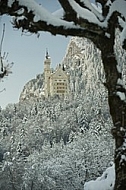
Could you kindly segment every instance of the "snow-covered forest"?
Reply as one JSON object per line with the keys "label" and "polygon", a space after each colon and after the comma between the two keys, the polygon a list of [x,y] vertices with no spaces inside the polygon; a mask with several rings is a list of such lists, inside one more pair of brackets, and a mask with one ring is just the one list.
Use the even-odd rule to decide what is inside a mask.
{"label": "snow-covered forest", "polygon": [[[43,74],[41,74],[27,83],[21,93],[19,103],[15,104],[9,104],[4,110],[0,109],[0,165],[1,169],[0,174],[0,189],[8,190],[42,190],[55,190],[59,189],[64,190],[83,190],[85,182],[95,179],[100,176],[109,167],[114,155],[114,141],[111,134],[111,128],[112,122],[109,114],[109,110],[107,102],[107,93],[104,84],[104,73],[101,64],[100,52],[94,46],[90,41],[83,38],[74,37],[70,41],[66,53],[62,61],[62,65],[70,75],[70,88],[71,92],[69,97],[63,101],[57,97],[46,99],[41,95],[44,82]],[[122,51],[121,49],[116,53],[120,53],[120,60]],[[122,68],[125,72],[125,63]]]}
{"label": "snow-covered forest", "polygon": [[2,169],[0,174],[1,190],[4,189],[26,189],[28,190],[32,188],[37,190],[42,189],[83,189],[84,182],[97,177],[108,167],[113,158],[113,140],[110,133],[110,129],[111,121],[107,114],[108,113],[99,113],[95,111],[95,107],[92,107],[93,112],[89,114],[88,104],[82,102],[82,100],[62,102],[59,100],[55,99],[51,101],[43,101],[32,105],[30,104],[9,105],[5,110],[1,111],[1,155],[1,165]]}

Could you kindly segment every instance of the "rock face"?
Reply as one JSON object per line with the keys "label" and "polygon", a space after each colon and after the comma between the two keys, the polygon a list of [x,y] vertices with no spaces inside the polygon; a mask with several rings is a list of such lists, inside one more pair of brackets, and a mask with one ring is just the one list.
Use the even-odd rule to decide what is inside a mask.
{"label": "rock face", "polygon": [[[70,86],[72,94],[73,94],[76,96],[81,93],[81,94],[85,95],[90,93],[93,94],[96,89],[102,88],[103,91],[104,89],[104,84],[103,86],[104,80],[105,82],[103,68],[101,62],[101,58],[100,51],[88,40],[84,38],[81,38],[75,37],[71,39],[67,49],[66,54],[62,62],[62,63],[66,69],[67,69],[70,74]],[[101,94],[101,89],[100,92]]]}

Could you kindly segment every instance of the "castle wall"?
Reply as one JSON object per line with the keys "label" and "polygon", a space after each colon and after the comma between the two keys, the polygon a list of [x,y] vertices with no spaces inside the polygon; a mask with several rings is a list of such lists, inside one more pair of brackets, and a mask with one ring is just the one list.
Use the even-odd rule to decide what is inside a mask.
{"label": "castle wall", "polygon": [[51,60],[48,58],[47,58],[44,63],[44,67],[45,81],[45,89],[44,87],[45,92],[45,96],[46,98],[50,96],[58,95],[60,97],[66,97],[69,93],[69,78],[67,74],[62,69],[60,65],[59,65],[55,71],[56,72],[51,73],[50,64],[51,64]]}

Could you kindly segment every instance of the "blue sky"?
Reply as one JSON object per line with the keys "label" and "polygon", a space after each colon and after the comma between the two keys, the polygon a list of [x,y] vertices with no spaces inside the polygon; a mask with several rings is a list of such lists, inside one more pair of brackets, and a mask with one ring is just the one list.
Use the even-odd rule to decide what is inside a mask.
{"label": "blue sky", "polygon": [[[53,36],[50,34],[46,32],[41,32],[39,37],[38,39],[36,35],[26,34],[22,34],[20,30],[13,29],[13,28],[10,22],[10,17],[5,16],[0,19],[0,38],[1,40],[2,32],[2,26],[5,21],[5,35],[3,43],[2,52],[8,52],[9,54],[7,58],[9,62],[14,62],[14,64],[12,68],[12,74],[11,74],[2,81],[0,81],[0,91],[5,88],[6,88],[6,90],[0,93],[0,106],[4,109],[6,105],[10,103],[17,103],[21,92],[22,91],[25,84],[30,80],[36,77],[36,75],[42,73],[43,71],[43,60],[44,62],[46,48],[48,48],[50,56],[51,56],[52,63],[52,67],[56,68],[55,67],[56,65],[61,62],[64,55],[65,55],[66,49],[70,39],[70,37],[68,38],[62,36],[56,35],[58,36]],[[55,0],[38,0],[39,4],[40,3],[47,8],[53,12],[59,9],[59,4],[55,2],[57,1]]]}

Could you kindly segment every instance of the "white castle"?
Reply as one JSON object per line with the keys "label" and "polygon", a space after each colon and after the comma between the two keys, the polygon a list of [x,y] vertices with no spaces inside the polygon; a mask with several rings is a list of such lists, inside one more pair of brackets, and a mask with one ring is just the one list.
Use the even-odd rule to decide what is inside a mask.
{"label": "white castle", "polygon": [[45,77],[44,91],[45,97],[48,98],[50,96],[58,95],[59,97],[63,97],[63,98],[68,96],[69,94],[69,74],[68,74],[63,70],[65,69],[62,69],[60,64],[59,64],[54,72],[53,73],[50,67],[51,63],[51,59],[48,53],[48,52],[47,50],[45,59],[44,64],[44,79]]}

